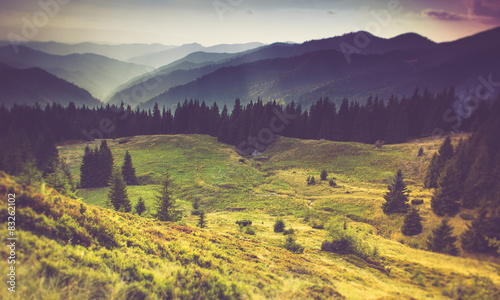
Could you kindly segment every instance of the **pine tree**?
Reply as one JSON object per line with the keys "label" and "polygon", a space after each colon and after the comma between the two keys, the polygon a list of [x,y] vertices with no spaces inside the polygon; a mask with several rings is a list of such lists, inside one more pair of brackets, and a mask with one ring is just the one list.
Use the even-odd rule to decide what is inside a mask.
{"label": "pine tree", "polygon": [[433,211],[436,215],[441,216],[447,215],[450,216],[454,216],[458,213],[459,209],[461,194],[457,173],[456,174],[454,166],[452,163],[448,163],[445,168],[440,177],[438,183],[439,187],[435,192],[431,199],[431,207]]}
{"label": "pine tree", "polygon": [[437,181],[439,176],[439,172],[438,163],[439,157],[437,153],[434,153],[426,173],[424,181],[424,187],[428,189],[435,188],[437,188]]}
{"label": "pine tree", "polygon": [[422,225],[421,223],[422,219],[420,215],[418,210],[414,208],[411,208],[406,216],[405,215],[404,223],[401,229],[402,233],[407,236],[411,236],[420,234],[422,231]]}
{"label": "pine tree", "polygon": [[143,201],[142,197],[139,197],[138,201],[135,207],[135,209],[138,215],[141,216],[143,212],[147,211],[144,200]]}
{"label": "pine tree", "polygon": [[418,152],[417,157],[422,157],[424,153],[424,151],[423,147],[420,147],[419,151]]}
{"label": "pine tree", "polygon": [[285,224],[283,220],[284,219],[279,218],[278,221],[277,219],[274,225],[274,232],[278,233],[283,232],[285,228]]}
{"label": "pine tree", "polygon": [[326,170],[322,170],[321,174],[320,175],[321,180],[324,181],[327,179],[328,174]]}
{"label": "pine tree", "polygon": [[113,171],[113,157],[111,151],[107,145],[107,140],[102,140],[99,150],[95,153],[97,165],[97,174],[95,174],[97,179],[96,186],[98,187],[109,186],[109,181]]}
{"label": "pine tree", "polygon": [[18,176],[18,178],[20,182],[29,186],[42,181],[42,175],[41,173],[36,166],[36,162],[32,159],[23,163],[21,167],[21,172]]}
{"label": "pine tree", "polygon": [[388,186],[389,191],[383,196],[386,201],[382,206],[382,208],[385,214],[400,213],[406,213],[409,207],[408,200],[409,195],[403,176],[402,171],[398,170],[392,182]]}
{"label": "pine tree", "polygon": [[198,225],[200,228],[204,228],[206,227],[205,212],[204,210],[200,210],[199,216],[199,220]]}
{"label": "pine tree", "polygon": [[192,205],[193,210],[191,212],[192,215],[199,215],[200,213],[199,209],[200,207],[199,198],[197,197],[195,197],[193,202]]}
{"label": "pine tree", "polygon": [[172,185],[168,172],[164,177],[162,188],[161,186],[160,194],[157,198],[157,207],[156,218],[162,221],[169,221],[173,222],[179,220],[181,216],[178,214],[177,207],[175,199],[171,197],[170,189]]}
{"label": "pine tree", "polygon": [[108,197],[115,210],[119,211],[130,212],[131,210],[131,204],[127,194],[125,182],[119,170],[115,168],[113,171],[112,176],[110,182],[110,189]]}
{"label": "pine tree", "polygon": [[500,230],[498,222],[498,219],[492,218],[488,216],[488,210],[484,206],[480,211],[478,216],[469,224],[467,225],[467,229],[460,237],[462,245],[462,249],[468,252],[495,252],[496,248],[492,245],[489,244],[488,239],[494,239],[492,238],[500,239]]}
{"label": "pine tree", "polygon": [[448,224],[448,220],[443,219],[441,224],[432,230],[432,234],[428,236],[427,244],[429,252],[430,251],[446,254],[453,255],[455,256],[459,254],[459,250],[456,246],[457,237],[452,235],[454,229]]}
{"label": "pine tree", "polygon": [[478,153],[465,182],[462,204],[465,208],[473,209],[480,202],[492,185],[492,179],[491,175],[492,167],[492,163],[486,145],[478,147]]}
{"label": "pine tree", "polygon": [[454,153],[453,151],[453,147],[451,144],[451,140],[448,135],[438,151],[438,153],[433,155],[433,157],[427,171],[424,181],[424,186],[427,188],[438,188],[438,181],[442,173],[447,162],[452,158]]}
{"label": "pine tree", "polygon": [[135,169],[132,164],[132,159],[130,154],[128,150],[126,153],[124,157],[124,163],[122,167],[122,174],[125,181],[127,185],[138,185],[138,181],[135,173]]}

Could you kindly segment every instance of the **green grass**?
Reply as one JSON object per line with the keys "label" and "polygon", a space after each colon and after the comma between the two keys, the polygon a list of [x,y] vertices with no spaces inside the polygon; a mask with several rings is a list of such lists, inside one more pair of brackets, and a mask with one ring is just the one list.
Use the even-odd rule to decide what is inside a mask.
{"label": "green grass", "polygon": [[[422,181],[428,162],[442,141],[435,138],[424,139],[398,145],[387,145],[378,150],[372,145],[293,139],[278,137],[265,153],[271,159],[259,162],[247,159],[242,162],[233,147],[217,143],[216,139],[201,135],[178,135],[174,136],[141,136],[128,138],[128,143],[119,144],[117,140],[108,140],[117,167],[121,166],[125,151],[129,150],[141,185],[127,187],[133,206],[141,195],[150,211],[143,218],[106,210],[107,188],[77,190],[78,200],[64,199],[68,205],[78,207],[80,201],[87,203],[89,208],[113,229],[119,245],[113,248],[115,261],[135,263],[142,274],[153,274],[152,285],[123,278],[124,268],[115,268],[100,244],[89,246],[66,245],[66,254],[60,256],[48,255],[47,260],[69,266],[62,273],[75,272],[69,280],[47,276],[47,268],[63,268],[36,262],[34,257],[43,257],[42,250],[36,250],[48,243],[60,252],[61,239],[40,236],[28,229],[22,234],[36,248],[22,259],[33,267],[22,276],[33,282],[23,293],[29,297],[31,289],[37,290],[47,280],[57,289],[70,283],[82,287],[67,295],[84,298],[101,288],[108,297],[119,298],[138,289],[158,298],[159,290],[170,291],[182,299],[182,292],[197,290],[178,278],[183,274],[191,273],[190,278],[210,278],[206,293],[221,290],[238,298],[329,299],[342,295],[349,299],[383,298],[388,299],[417,298],[444,298],[443,294],[453,295],[458,284],[471,293],[492,295],[500,284],[499,265],[466,256],[451,257],[424,251],[426,237],[441,220],[430,211],[430,191],[423,189]],[[404,171],[412,198],[424,199],[424,204],[419,206],[424,220],[424,233],[414,237],[404,237],[399,230],[404,220],[402,215],[385,216],[381,208],[388,181],[399,167]],[[344,220],[352,232],[371,251],[376,248],[378,255],[368,261],[352,255],[340,255],[320,251],[321,243],[327,238],[327,230],[312,229],[312,224],[343,224]],[[161,223],[149,218],[153,214],[159,179],[168,170],[174,183],[173,196],[185,211],[183,220],[177,224]],[[306,248],[303,254],[294,254],[283,248],[285,236],[274,232],[273,225],[278,217],[283,217],[287,228],[293,227],[297,242]],[[59,146],[60,155],[66,159],[75,178],[79,177],[79,167],[85,144]],[[207,229],[196,229],[198,217],[190,214],[192,199],[200,198],[202,207],[207,210]],[[236,220],[252,219],[256,235],[249,235],[239,230]],[[467,222],[455,217],[450,221],[458,235],[466,228]],[[94,270],[93,265],[71,258],[78,254],[89,257],[102,267]],[[308,186],[305,179],[313,174],[319,184]],[[326,169],[329,174],[327,181],[319,181],[321,169]],[[419,147],[425,148],[424,156],[416,157]],[[330,187],[328,181],[332,176],[338,187]],[[75,215],[75,222],[87,222]],[[94,278],[98,272],[103,272],[102,278]],[[481,273],[480,281],[474,277]]]}

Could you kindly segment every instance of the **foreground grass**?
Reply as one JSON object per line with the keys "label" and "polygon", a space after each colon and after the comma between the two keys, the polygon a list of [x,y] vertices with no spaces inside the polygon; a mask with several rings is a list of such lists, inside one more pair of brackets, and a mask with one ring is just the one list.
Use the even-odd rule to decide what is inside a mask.
{"label": "foreground grass", "polygon": [[[357,299],[443,298],[443,294],[456,295],[456,288],[486,297],[499,293],[495,286],[500,283],[497,265],[456,257],[451,257],[415,250],[375,235],[356,222],[349,223],[366,242],[378,246],[380,250],[378,255],[367,261],[351,255],[337,255],[318,251],[325,231],[311,229],[307,224],[291,216],[284,219],[286,223],[296,229],[298,241],[307,248],[303,254],[293,254],[281,247],[282,236],[271,231],[275,218],[253,212],[211,213],[207,230],[189,226],[196,217],[187,217],[187,226],[120,213],[66,198],[49,189],[43,193],[37,189],[19,185],[11,178],[0,172],[0,196],[2,204],[2,215],[6,214],[7,193],[15,193],[18,204],[16,214],[18,239],[16,264],[18,288],[15,294],[8,295],[13,299],[86,299],[97,298],[120,299],[242,299],[257,298],[301,299],[305,298],[328,299],[342,298]],[[233,222],[241,218],[255,219],[256,236],[241,233]],[[7,238],[7,230],[1,229],[0,237]],[[0,253],[6,257],[7,249],[2,247]]]}

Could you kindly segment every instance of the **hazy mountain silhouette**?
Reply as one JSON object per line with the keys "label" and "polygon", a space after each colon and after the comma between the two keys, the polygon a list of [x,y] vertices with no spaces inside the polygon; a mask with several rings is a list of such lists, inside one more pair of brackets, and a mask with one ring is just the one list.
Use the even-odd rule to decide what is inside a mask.
{"label": "hazy mountain silhouette", "polygon": [[[331,40],[348,41],[356,34],[349,34],[342,37],[324,40],[307,42],[300,45],[275,44],[231,60],[227,63],[221,64],[221,68],[184,85],[173,87],[142,106],[150,108],[155,102],[169,106],[188,98],[195,98],[209,102],[214,101],[231,104],[238,96],[243,103],[261,97],[264,101],[273,100],[288,102],[298,100],[306,105],[320,97],[326,96],[338,101],[345,97],[363,102],[372,93],[386,98],[392,94],[405,95],[411,94],[416,86],[425,87],[436,91],[454,85],[459,92],[478,86],[478,75],[486,77],[491,73],[500,69],[500,60],[496,59],[500,49],[500,27],[474,36],[443,44],[435,44],[415,34],[408,34],[385,40],[370,36],[371,44],[358,54],[350,55],[351,63],[347,61],[343,53],[333,50],[307,51],[312,49],[335,48],[336,43]],[[284,56],[287,58],[257,59],[265,56],[270,57]],[[234,61],[245,62],[255,58],[255,62],[238,64]],[[291,56],[303,52],[307,54]],[[223,65],[234,64],[228,67]]]}
{"label": "hazy mountain silhouette", "polygon": [[429,40],[416,34],[406,34],[390,39],[382,39],[365,32],[347,34],[342,36],[319,40],[310,41],[300,44],[277,43],[238,53],[219,61],[207,63],[208,59],[204,58],[205,62],[198,65],[194,64],[186,64],[183,60],[192,61],[196,61],[188,56],[182,59],[184,64],[179,64],[177,69],[174,63],[150,73],[139,77],[122,86],[110,100],[113,103],[119,103],[123,100],[126,102],[134,92],[141,88],[146,80],[153,82],[158,82],[158,86],[153,89],[146,90],[142,96],[142,101],[134,101],[130,104],[135,105],[145,100],[155,97],[173,87],[179,85],[188,83],[221,68],[240,65],[266,59],[281,58],[287,58],[321,50],[335,50],[340,51],[343,44],[355,45],[355,38],[359,35],[363,35],[370,38],[370,43],[365,48],[361,50],[362,54],[381,53],[385,53],[397,50],[405,50],[428,49],[433,47],[437,44]]}
{"label": "hazy mountain silhouette", "polygon": [[192,53],[201,51],[206,52],[231,53],[235,53],[244,51],[262,46],[264,44],[253,42],[255,43],[237,44],[223,44],[207,47],[205,47],[197,43],[187,44],[177,47],[159,52],[151,54],[138,56],[127,61],[131,62],[155,67],[155,68],[167,65]]}
{"label": "hazy mountain silhouette", "polygon": [[10,46],[0,47],[0,62],[19,68],[39,67],[59,77],[86,89],[96,97],[100,99],[105,99],[106,95],[112,91],[118,86],[137,76],[141,75],[151,70],[149,67],[123,62],[94,54],[73,54],[62,56],[49,54],[31,49],[23,46],[19,46],[19,52],[16,54]]}
{"label": "hazy mountain silhouette", "polygon": [[[119,44],[117,45],[101,44],[87,42],[75,44],[70,44],[54,42],[42,42],[30,41],[23,44],[25,46],[35,50],[51,54],[58,55],[80,54],[91,53],[96,54],[123,61],[125,61],[134,57],[150,54],[173,48],[178,46],[155,44],[142,44],[138,43],[134,44]],[[0,43],[0,45],[8,45],[8,42]]]}
{"label": "hazy mountain silhouette", "polygon": [[97,106],[102,103],[94,98],[87,91],[57,77],[39,68],[31,68],[22,70],[0,63],[0,80],[2,83],[0,90],[0,105],[3,104],[7,107],[11,107],[15,104],[22,104],[33,105],[38,102],[41,105],[49,103],[59,103],[65,106],[72,102],[79,106],[83,105],[90,106]]}

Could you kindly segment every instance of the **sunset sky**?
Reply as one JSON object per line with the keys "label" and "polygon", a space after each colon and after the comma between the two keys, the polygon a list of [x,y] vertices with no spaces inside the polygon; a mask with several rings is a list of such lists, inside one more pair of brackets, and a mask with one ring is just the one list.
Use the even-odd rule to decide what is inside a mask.
{"label": "sunset sky", "polygon": [[197,42],[207,46],[224,43],[262,42],[267,43],[282,41],[302,42],[306,40],[325,38],[359,30],[365,30],[382,37],[392,37],[402,33],[415,32],[438,42],[452,40],[494,27],[500,26],[500,1],[495,0],[314,0],[158,0],[16,0],[0,0],[0,40],[7,40],[14,36],[36,41],[52,41],[74,43],[87,41],[105,43],[159,43],[173,45]]}

